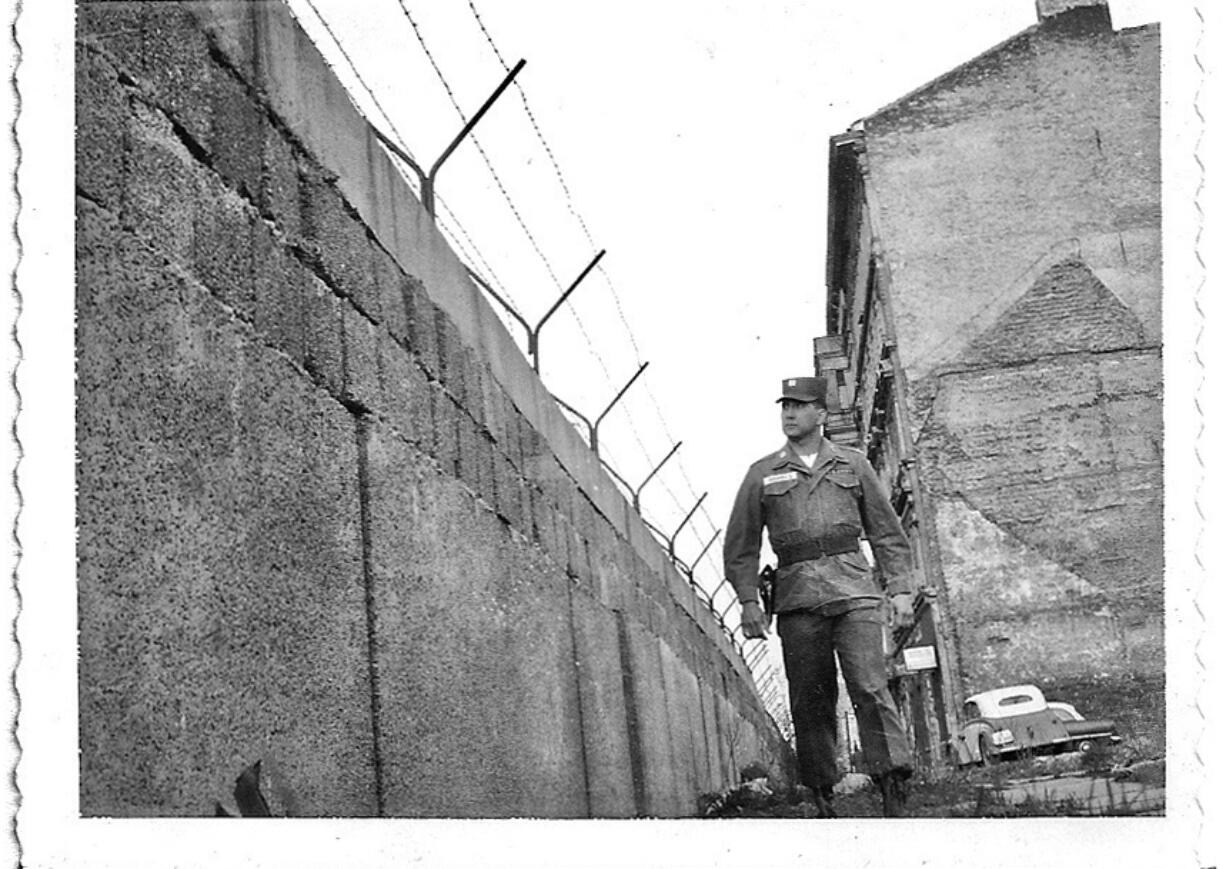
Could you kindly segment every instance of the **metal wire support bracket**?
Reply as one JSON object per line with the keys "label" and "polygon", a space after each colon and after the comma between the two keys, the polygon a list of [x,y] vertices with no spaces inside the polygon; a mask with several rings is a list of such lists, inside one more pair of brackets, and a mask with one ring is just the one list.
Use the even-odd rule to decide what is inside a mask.
{"label": "metal wire support bracket", "polygon": [[579,411],[555,395],[553,397],[561,406],[584,422],[588,429],[590,449],[599,457],[598,434],[600,424],[617,403],[647,367],[649,363],[644,362],[633,376],[621,389],[596,419],[594,423],[590,421]]}
{"label": "metal wire support bracket", "polygon": [[676,561],[675,548],[676,539],[681,530],[690,520],[699,508],[705,499],[708,493],[704,492],[686,515],[680,524],[669,538],[668,553],[671,559]]}
{"label": "metal wire support bracket", "polygon": [[[682,566],[686,568],[687,572],[692,575],[696,567],[706,553],[718,538],[723,529],[721,529],[716,532],[690,564],[687,565],[683,562],[678,561]],[[713,594],[710,598],[712,606],[714,605]]]}
{"label": "metal wire support bracket", "polygon": [[643,481],[633,492],[633,505],[635,510],[641,515],[641,503],[640,498],[642,490],[647,484],[658,472],[663,466],[678,450],[682,442],[678,441],[669,452],[653,469]]}
{"label": "metal wire support bracket", "polygon": [[529,336],[532,332],[532,327],[516,309],[491,287],[489,283],[470,267],[466,267],[467,272],[472,280],[485,290],[493,299],[517,321],[522,325]]}
{"label": "metal wire support bracket", "polygon": [[[631,485],[607,462],[603,458],[599,459],[601,465],[632,497],[637,494],[635,488]],[[639,510],[637,497],[634,502],[635,509],[645,527],[657,537],[663,545],[668,539],[668,535],[649,521]],[[573,413],[578,413],[573,409],[561,402],[558,402]],[[642,485],[638,488],[641,492]],[[643,485],[647,484],[645,480]]]}
{"label": "metal wire support bracket", "polygon": [[535,327],[529,330],[528,351],[533,360],[534,370],[539,374],[540,370],[539,357],[539,345],[540,333],[544,325],[603,257],[607,251],[602,249],[539,321]]}
{"label": "metal wire support bracket", "polygon": [[[623,487],[628,494],[633,494],[634,488],[607,462],[601,457],[600,462],[601,466],[606,470],[613,479]],[[573,414],[578,412],[568,408]],[[568,406],[563,404],[564,408]]]}
{"label": "metal wire support bracket", "polygon": [[691,570],[688,574],[688,578],[696,597],[700,599],[704,604],[709,612],[714,613],[714,608],[713,599],[699,583],[695,581]]}
{"label": "metal wire support bracket", "polygon": [[443,164],[502,94],[527,62],[522,58],[509,72],[497,88],[471,118],[434,163],[428,172],[423,171],[419,165],[399,146],[375,127],[375,134],[383,144],[410,167],[418,177],[421,189],[421,203],[431,218],[435,219],[435,189],[437,175]]}

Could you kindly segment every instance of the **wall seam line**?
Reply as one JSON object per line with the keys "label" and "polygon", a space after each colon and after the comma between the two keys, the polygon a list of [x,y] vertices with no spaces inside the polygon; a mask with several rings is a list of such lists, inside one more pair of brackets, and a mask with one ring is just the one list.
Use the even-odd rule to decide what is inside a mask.
{"label": "wall seam line", "polygon": [[643,764],[643,751],[636,696],[634,690],[634,669],[629,647],[630,642],[624,612],[619,610],[615,612],[619,646],[624,702],[629,748],[631,773],[637,817],[647,816],[646,797]]}
{"label": "wall seam line", "polygon": [[355,432],[358,456],[358,480],[364,609],[366,625],[368,681],[370,693],[370,707],[372,738],[372,758],[375,782],[376,809],[378,817],[386,817],[386,804],[381,739],[381,708],[378,664],[376,655],[377,647],[376,615],[373,571],[371,555],[370,486],[368,447],[370,420],[365,414],[355,414]]}
{"label": "wall seam line", "polygon": [[567,599],[570,623],[571,651],[573,656],[576,691],[576,706],[579,729],[580,762],[583,774],[586,805],[586,817],[593,818],[592,785],[587,746],[587,733],[585,722],[582,677],[578,647],[575,616],[574,596],[576,592],[574,582],[568,584]]}

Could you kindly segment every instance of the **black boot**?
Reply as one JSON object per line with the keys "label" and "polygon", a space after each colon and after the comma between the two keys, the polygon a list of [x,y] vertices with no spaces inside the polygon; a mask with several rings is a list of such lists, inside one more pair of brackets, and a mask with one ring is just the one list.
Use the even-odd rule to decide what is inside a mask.
{"label": "black boot", "polygon": [[874,777],[882,795],[883,807],[883,817],[905,817],[908,792],[907,780],[911,775],[911,770],[904,768],[895,768],[883,774]]}
{"label": "black boot", "polygon": [[826,786],[818,789],[816,796],[816,802],[818,809],[818,817],[823,818],[837,818],[837,814],[834,808],[834,792],[832,786]]}

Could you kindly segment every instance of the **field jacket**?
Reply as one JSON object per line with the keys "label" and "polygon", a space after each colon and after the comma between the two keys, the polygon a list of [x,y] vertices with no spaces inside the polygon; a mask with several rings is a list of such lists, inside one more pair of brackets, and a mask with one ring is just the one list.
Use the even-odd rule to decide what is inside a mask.
{"label": "field jacket", "polygon": [[864,454],[822,438],[813,468],[806,466],[789,443],[751,465],[739,489],[725,533],[724,554],[725,574],[742,603],[756,600],[762,529],[766,528],[770,545],[781,563],[776,578],[775,612],[801,609],[844,610],[881,601],[883,589],[859,545],[862,538],[868,540],[888,594],[913,591],[912,558],[909,542],[884,488]]}

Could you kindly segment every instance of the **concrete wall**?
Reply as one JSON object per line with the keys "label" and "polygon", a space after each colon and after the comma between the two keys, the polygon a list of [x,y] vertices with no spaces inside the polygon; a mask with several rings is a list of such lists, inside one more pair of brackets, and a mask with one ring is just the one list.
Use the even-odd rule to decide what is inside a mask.
{"label": "concrete wall", "polygon": [[78,5],[77,82],[78,555],[79,559],[81,810],[84,815],[210,815],[243,769],[260,759],[272,803],[288,814],[363,816],[676,816],[694,813],[698,794],[725,786],[753,759],[786,773],[787,750],[756,696],[745,664],[553,402],[306,37],[280,3],[85,2]]}
{"label": "concrete wall", "polygon": [[1158,28],[1112,32],[1102,7],[1075,9],[1045,21],[865,120],[867,193],[873,227],[885,267],[911,426],[939,571],[948,596],[965,692],[1034,679],[1058,697],[1064,685],[1102,684],[1094,714],[1120,714],[1124,695],[1110,684],[1141,678],[1162,685],[1162,430]]}

